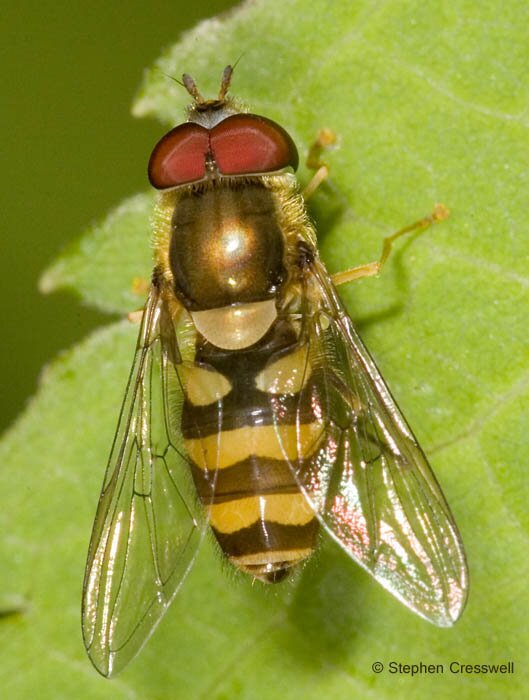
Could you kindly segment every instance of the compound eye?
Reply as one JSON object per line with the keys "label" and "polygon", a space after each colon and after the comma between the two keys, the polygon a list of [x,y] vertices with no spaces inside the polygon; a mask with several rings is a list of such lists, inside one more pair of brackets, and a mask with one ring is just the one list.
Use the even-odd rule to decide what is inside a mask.
{"label": "compound eye", "polygon": [[290,166],[296,171],[299,160],[297,149],[291,137],[283,128],[273,121],[261,116],[249,114],[236,114],[223,120],[210,131],[210,139],[211,149],[218,169],[222,175],[231,175],[258,174],[278,171]]}
{"label": "compound eye", "polygon": [[148,176],[151,183],[156,189],[165,189],[194,182],[205,177],[206,169],[206,157],[209,150],[209,131],[198,124],[190,123],[184,123],[172,129],[157,143],[152,152],[148,167]]}

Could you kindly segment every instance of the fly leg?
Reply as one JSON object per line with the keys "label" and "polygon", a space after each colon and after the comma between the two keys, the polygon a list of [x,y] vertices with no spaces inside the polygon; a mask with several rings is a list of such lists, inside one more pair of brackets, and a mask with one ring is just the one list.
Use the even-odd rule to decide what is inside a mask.
{"label": "fly leg", "polygon": [[144,296],[148,293],[150,288],[151,282],[150,280],[143,277],[135,277],[132,281],[132,290],[133,294],[140,296]]}
{"label": "fly leg", "polygon": [[306,202],[321,184],[326,180],[329,174],[329,168],[322,158],[324,150],[333,145],[336,141],[336,136],[334,132],[327,128],[321,128],[316,139],[309,150],[306,163],[307,167],[315,171],[311,179],[301,194]]}
{"label": "fly leg", "polygon": [[[132,282],[132,291],[135,295],[142,296],[146,295],[150,288],[150,281],[142,277],[135,277]],[[139,325],[142,321],[144,309],[142,308],[128,313],[127,318],[131,323]]]}
{"label": "fly leg", "polygon": [[[386,237],[383,241],[382,253],[378,260],[337,273],[332,276],[332,281],[336,286],[355,280],[378,275],[389,257],[395,240],[406,234],[426,229],[435,223],[445,220],[450,214],[449,210],[442,204],[436,204],[431,214],[409,225]],[[316,139],[309,150],[306,163],[309,168],[315,171],[311,179],[302,192],[303,197],[306,202],[329,176],[329,167],[323,160],[323,152],[336,142],[336,134],[328,128],[321,128]]]}
{"label": "fly leg", "polygon": [[443,204],[436,204],[431,214],[409,225],[386,237],[383,242],[382,253],[378,260],[349,269],[332,275],[332,280],[335,285],[339,285],[359,279],[378,275],[390,255],[394,241],[404,235],[415,231],[424,230],[430,226],[447,218],[450,212]]}

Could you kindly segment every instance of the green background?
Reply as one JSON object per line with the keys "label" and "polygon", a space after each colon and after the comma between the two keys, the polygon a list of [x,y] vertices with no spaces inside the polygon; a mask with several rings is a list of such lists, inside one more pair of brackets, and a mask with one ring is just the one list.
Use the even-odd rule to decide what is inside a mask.
{"label": "green background", "polygon": [[[381,277],[342,289],[341,294],[432,463],[462,531],[470,566],[471,592],[467,609],[455,628],[441,631],[410,614],[328,542],[293,584],[265,590],[229,572],[210,545],[203,548],[188,581],[145,650],[115,682],[103,681],[90,668],[79,638],[79,590],[89,531],[137,330],[125,321],[93,334],[53,364],[35,401],[0,446],[0,546],[0,686],[10,697],[142,699],[321,698],[518,698],[528,696],[528,437],[529,393],[527,165],[529,152],[528,7],[525,2],[356,1],[256,0],[225,22],[200,26],[167,53],[160,65],[171,75],[190,70],[206,95],[215,94],[223,65],[243,54],[232,88],[257,111],[283,123],[299,146],[302,159],[319,126],[330,126],[338,133],[338,145],[329,155],[333,178],[311,202],[324,259],[332,271],[376,257],[384,234],[426,213],[439,200],[453,210],[450,219],[424,235],[402,242]],[[35,278],[63,241],[70,240],[130,194],[145,192],[144,162],[161,127],[129,118],[128,108],[143,68],[176,39],[182,15],[175,3],[163,13],[139,7],[135,18],[91,2],[89,10],[53,5],[53,13],[17,6],[7,38],[21,46],[5,75],[19,90],[2,143],[13,150],[5,210],[11,217],[3,239],[17,241],[4,267],[16,276],[4,292],[4,350],[9,352],[7,385],[21,391],[14,365],[34,384],[18,348],[10,317],[23,318],[24,347],[40,360],[85,334],[88,326],[105,320],[67,296],[37,300]],[[142,194],[124,203],[102,226],[96,225],[47,271],[47,287],[73,290],[86,302],[122,316],[141,301],[131,290],[134,276],[148,276],[152,258],[146,242],[152,195]],[[181,88],[154,72],[148,74],[135,111],[173,124],[187,99]],[[445,664],[444,675],[411,676],[372,673],[376,661]],[[514,675],[449,674],[451,660],[474,664],[516,662]],[[139,60],[139,43],[145,34],[152,42]],[[134,56],[116,66],[126,47]],[[59,77],[45,74],[56,61]],[[65,321],[54,311],[64,302]],[[105,127],[112,111],[114,129]]]}
{"label": "green background", "polygon": [[0,196],[2,217],[1,256],[2,342],[0,346],[0,364],[3,374],[0,408],[0,431],[15,417],[36,387],[38,374],[43,364],[106,318],[87,308],[82,309],[72,295],[60,294],[44,297],[37,290],[39,276],[56,254],[70,241],[124,197],[146,186],[145,162],[161,131],[153,120],[133,120],[129,110],[144,69],[187,28],[201,18],[222,11],[235,3],[222,0],[187,2],[166,0],[115,2],[88,0],[37,3],[32,0],[3,3],[0,27],[0,50],[3,99],[0,114],[2,161]]}

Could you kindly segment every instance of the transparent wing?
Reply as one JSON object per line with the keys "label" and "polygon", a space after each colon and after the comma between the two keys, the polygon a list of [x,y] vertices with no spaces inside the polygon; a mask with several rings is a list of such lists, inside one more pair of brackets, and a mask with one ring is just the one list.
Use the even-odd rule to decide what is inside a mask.
{"label": "transparent wing", "polygon": [[142,647],[160,620],[189,570],[204,530],[188,480],[187,462],[180,445],[179,422],[182,394],[177,371],[179,355],[174,326],[157,291],[153,285],[145,308],[134,361],[98,506],[90,543],[83,590],[82,626],[85,646],[94,665],[101,674],[109,676],[121,670]]}
{"label": "transparent wing", "polygon": [[[387,589],[412,610],[436,625],[449,627],[458,619],[465,605],[468,585],[467,567],[459,533],[441,490],[422,451],[400,412],[373,361],[351,323],[322,264],[315,260],[304,283],[300,343],[307,344],[305,376],[298,405],[313,407],[312,419],[320,423],[320,431],[312,446],[300,444],[298,459],[290,463],[325,528],[347,553],[370,573]],[[297,420],[299,425],[308,420],[300,409]]]}

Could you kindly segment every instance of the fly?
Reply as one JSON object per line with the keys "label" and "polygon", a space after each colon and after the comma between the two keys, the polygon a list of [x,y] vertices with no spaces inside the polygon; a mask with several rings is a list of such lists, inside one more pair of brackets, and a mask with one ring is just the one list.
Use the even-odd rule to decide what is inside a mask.
{"label": "fly", "polygon": [[461,540],[450,510],[424,455],[346,313],[334,286],[379,272],[396,237],[445,217],[443,209],[386,239],[381,260],[331,277],[318,257],[315,231],[306,213],[305,199],[328,174],[319,157],[330,136],[323,130],[310,155],[317,171],[303,198],[294,175],[299,161],[296,146],[284,128],[265,117],[245,112],[227,95],[233,68],[225,68],[218,99],[204,100],[191,77],[183,75],[183,84],[193,98],[187,121],[171,130],[155,145],[148,167],[149,182],[159,191],[154,217],[155,266],[141,324],[135,356],[95,518],[85,573],[82,616],[85,647],[95,667],[106,677],[118,672],[136,655],[158,623],[190,570],[200,543],[209,527],[225,556],[236,568],[265,583],[279,583],[313,554],[321,530],[326,532],[356,561],[411,610],[438,626],[451,626],[461,614],[466,600],[467,572]]}

